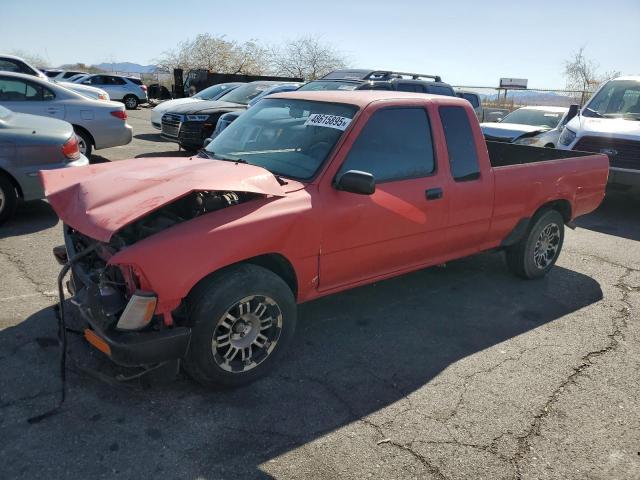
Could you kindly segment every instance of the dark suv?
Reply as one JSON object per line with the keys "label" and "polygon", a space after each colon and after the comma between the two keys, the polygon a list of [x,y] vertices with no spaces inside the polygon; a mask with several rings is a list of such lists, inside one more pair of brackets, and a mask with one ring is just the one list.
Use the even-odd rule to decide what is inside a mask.
{"label": "dark suv", "polygon": [[451,96],[456,96],[452,86],[443,82],[441,76],[380,70],[350,69],[352,70],[336,70],[317,80],[312,81],[302,86],[299,90],[389,90],[423,93]]}

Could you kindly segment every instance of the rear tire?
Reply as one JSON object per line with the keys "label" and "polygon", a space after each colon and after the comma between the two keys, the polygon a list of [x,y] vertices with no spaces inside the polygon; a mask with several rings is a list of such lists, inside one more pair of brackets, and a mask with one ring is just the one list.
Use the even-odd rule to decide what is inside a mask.
{"label": "rear tire", "polygon": [[554,265],[561,251],[564,238],[564,220],[561,214],[555,210],[543,210],[533,217],[526,237],[516,244],[507,248],[506,253],[507,264],[512,273],[526,279],[538,278],[544,276]]}
{"label": "rear tire", "polygon": [[74,131],[78,138],[79,142],[78,146],[81,154],[87,157],[90,161],[91,157],[93,144],[92,145],[92,140],[88,133],[74,126]]}
{"label": "rear tire", "polygon": [[1,224],[10,219],[15,213],[18,202],[18,194],[12,182],[4,175],[0,172],[0,224]]}
{"label": "rear tire", "polygon": [[297,314],[295,300],[291,290],[281,277],[266,269],[252,264],[243,264],[228,268],[201,282],[188,297],[187,302],[192,329],[192,336],[189,350],[184,360],[184,368],[191,377],[206,387],[237,387],[250,383],[263,376],[274,367],[276,362],[290,344],[294,334]]}
{"label": "rear tire", "polygon": [[124,103],[127,110],[132,110],[136,109],[139,103],[138,98],[134,95],[126,95],[123,99],[123,103]]}

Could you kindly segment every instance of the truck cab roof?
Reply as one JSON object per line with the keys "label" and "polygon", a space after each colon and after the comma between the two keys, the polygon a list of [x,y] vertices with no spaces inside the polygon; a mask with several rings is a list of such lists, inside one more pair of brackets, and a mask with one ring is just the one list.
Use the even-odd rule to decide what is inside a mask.
{"label": "truck cab roof", "polygon": [[407,100],[415,99],[426,100],[439,104],[448,105],[466,106],[469,103],[457,97],[390,90],[353,90],[349,91],[339,90],[324,90],[310,91],[296,90],[298,91],[273,94],[269,98],[286,98],[336,103],[350,104],[358,107],[363,108],[373,102],[382,101]]}

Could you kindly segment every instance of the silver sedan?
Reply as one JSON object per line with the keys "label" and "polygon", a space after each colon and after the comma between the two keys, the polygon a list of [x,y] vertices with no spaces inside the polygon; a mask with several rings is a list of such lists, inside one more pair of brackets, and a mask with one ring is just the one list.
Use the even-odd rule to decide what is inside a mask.
{"label": "silver sedan", "polygon": [[89,158],[93,149],[100,149],[129,144],[132,138],[132,128],[126,123],[127,114],[122,104],[115,102],[93,100],[70,90],[60,85],[28,75],[8,72],[0,72],[0,104],[10,110],[15,112],[39,115],[66,121],[72,124],[75,131],[79,138],[81,153]]}
{"label": "silver sedan", "polygon": [[38,116],[14,113],[0,105],[0,223],[11,217],[19,200],[33,200],[43,198],[44,194],[38,175],[39,170],[85,166],[90,162],[79,151],[77,138],[71,125],[64,121]]}

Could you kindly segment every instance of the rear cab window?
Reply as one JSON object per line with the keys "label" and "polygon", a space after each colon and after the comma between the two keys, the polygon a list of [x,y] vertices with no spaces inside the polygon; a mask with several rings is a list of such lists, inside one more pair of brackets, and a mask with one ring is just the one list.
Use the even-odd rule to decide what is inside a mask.
{"label": "rear cab window", "polygon": [[439,108],[439,114],[444,131],[449,160],[450,168],[453,179],[458,182],[476,180],[480,178],[480,169],[477,154],[477,150],[471,125],[465,108],[456,106],[443,106]]}
{"label": "rear cab window", "polygon": [[357,170],[371,173],[378,183],[429,176],[435,172],[435,161],[430,123],[426,109],[419,107],[407,107],[405,108],[391,108],[378,110],[371,116],[354,143],[338,173],[337,177],[350,170]]}

